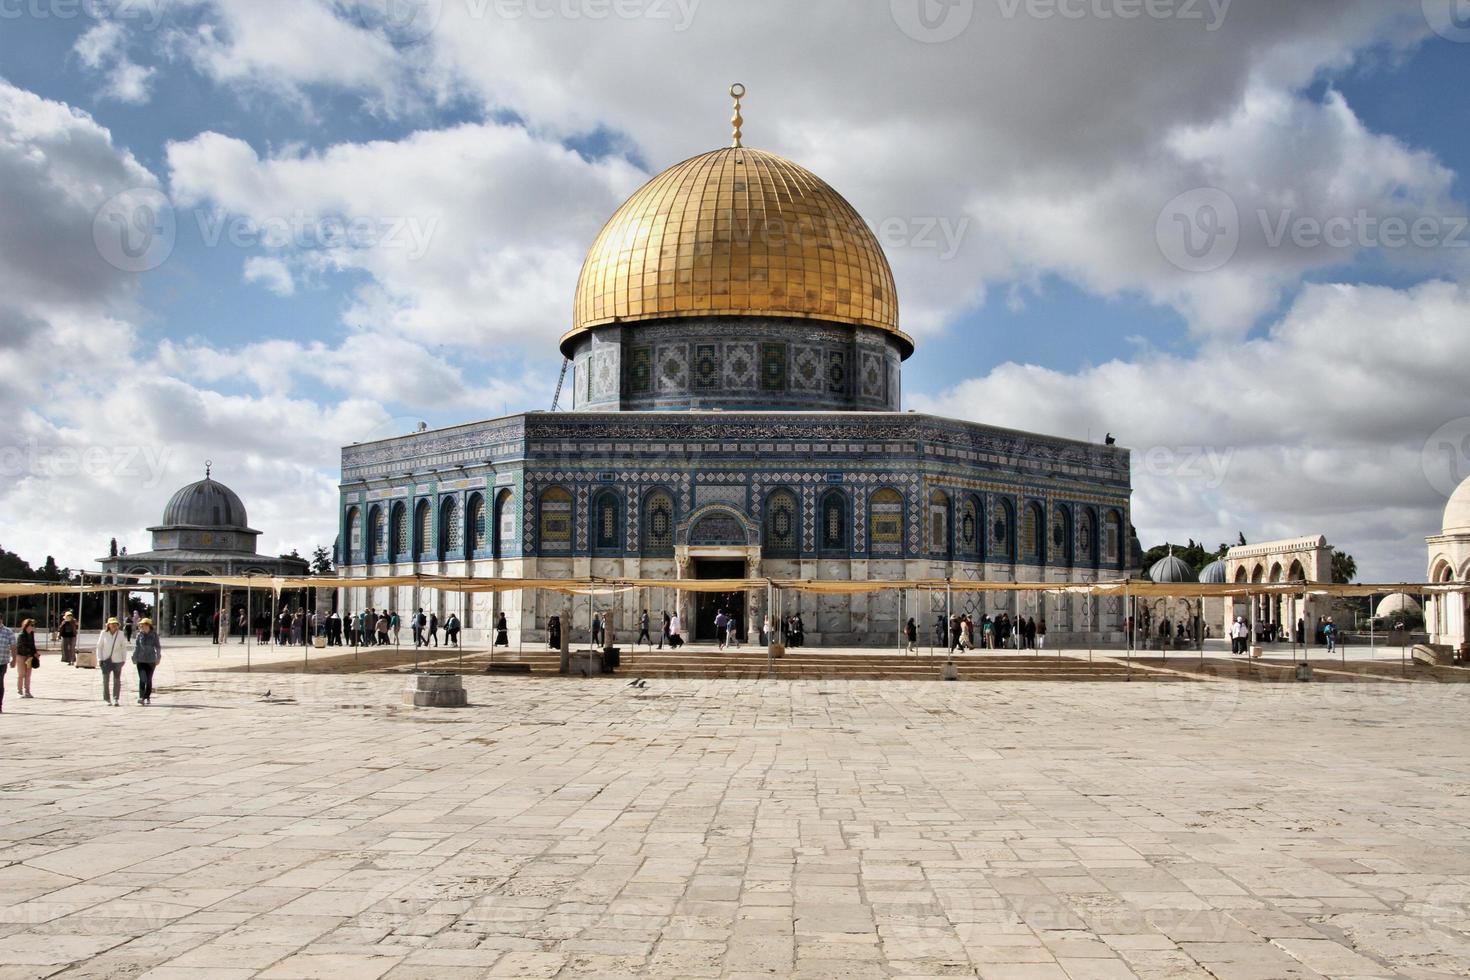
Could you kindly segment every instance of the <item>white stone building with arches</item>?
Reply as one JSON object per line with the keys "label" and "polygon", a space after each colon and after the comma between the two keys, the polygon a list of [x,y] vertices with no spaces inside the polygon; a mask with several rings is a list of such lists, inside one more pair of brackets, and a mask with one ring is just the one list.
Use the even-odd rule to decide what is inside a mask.
{"label": "white stone building with arches", "polygon": [[[1285,583],[1330,583],[1332,579],[1332,548],[1322,534],[1236,546],[1228,549],[1224,559],[1222,581],[1233,584],[1278,585]],[[1331,614],[1326,600],[1301,594],[1275,594],[1207,600],[1206,616],[1221,626],[1221,635],[1228,635],[1229,626],[1237,616],[1242,616],[1260,630],[1274,623],[1281,628],[1280,636],[1289,640],[1299,621],[1303,621],[1308,642],[1313,637],[1321,618]]]}
{"label": "white stone building with arches", "polygon": [[[1440,533],[1426,538],[1428,556],[1428,582],[1435,584],[1463,583],[1470,580],[1470,478],[1458,486],[1448,501],[1443,513]],[[1463,653],[1470,635],[1467,630],[1467,594],[1462,592],[1429,595],[1425,609],[1425,625],[1432,644]]]}

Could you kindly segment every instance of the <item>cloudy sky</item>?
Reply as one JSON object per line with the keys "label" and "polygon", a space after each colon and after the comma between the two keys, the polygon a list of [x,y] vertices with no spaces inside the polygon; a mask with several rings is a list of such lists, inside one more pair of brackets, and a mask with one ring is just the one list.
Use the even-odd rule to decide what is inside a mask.
{"label": "cloudy sky", "polygon": [[1079,438],[1113,433],[1134,451],[1134,517],[1145,545],[1192,536],[1214,543],[1319,532],[1356,555],[1366,580],[1418,580],[1446,496],[1470,471],[1470,127],[1470,2],[1462,0],[311,0],[0,0],[0,541],[30,559],[93,567],[111,535],[138,551],[168,495],[214,460],[216,474],[243,494],[266,551],[331,544],[339,446],[430,425],[549,407],[584,249],[619,202],[656,171],[728,140],[729,83],[747,84],[745,142],[785,155],[824,175],[881,231],[899,280],[903,325],[919,342],[905,373],[905,407]]}

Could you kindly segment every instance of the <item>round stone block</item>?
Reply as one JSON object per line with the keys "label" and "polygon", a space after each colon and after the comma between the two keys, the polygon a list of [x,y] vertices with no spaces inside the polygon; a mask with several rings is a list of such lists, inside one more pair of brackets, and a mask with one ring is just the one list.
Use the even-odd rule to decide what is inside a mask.
{"label": "round stone block", "polygon": [[453,673],[416,673],[409,677],[403,693],[403,704],[421,707],[467,707],[467,695],[464,689],[461,676]]}

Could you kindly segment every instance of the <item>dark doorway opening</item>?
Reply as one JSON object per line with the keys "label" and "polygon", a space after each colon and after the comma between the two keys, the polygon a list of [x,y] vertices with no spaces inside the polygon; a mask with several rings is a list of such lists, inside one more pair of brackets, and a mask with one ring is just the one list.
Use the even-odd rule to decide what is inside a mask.
{"label": "dark doorway opening", "polygon": [[[736,635],[743,640],[745,636],[745,596],[744,592],[722,593],[696,593],[695,641],[716,641],[715,619],[718,612],[722,609],[734,619]],[[695,559],[695,578],[700,579],[744,579],[746,572],[745,562],[740,560]]]}

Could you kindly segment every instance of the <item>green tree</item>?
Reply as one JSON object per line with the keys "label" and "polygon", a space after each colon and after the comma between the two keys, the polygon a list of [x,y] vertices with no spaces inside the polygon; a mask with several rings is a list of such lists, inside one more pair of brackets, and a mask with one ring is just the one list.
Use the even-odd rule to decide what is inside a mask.
{"label": "green tree", "polygon": [[311,566],[312,573],[319,576],[331,575],[334,570],[330,550],[324,546],[318,546],[314,551]]}
{"label": "green tree", "polygon": [[1334,549],[1332,555],[1331,566],[1332,582],[1339,584],[1350,584],[1357,575],[1357,565],[1355,559],[1350,555],[1339,549]]}

